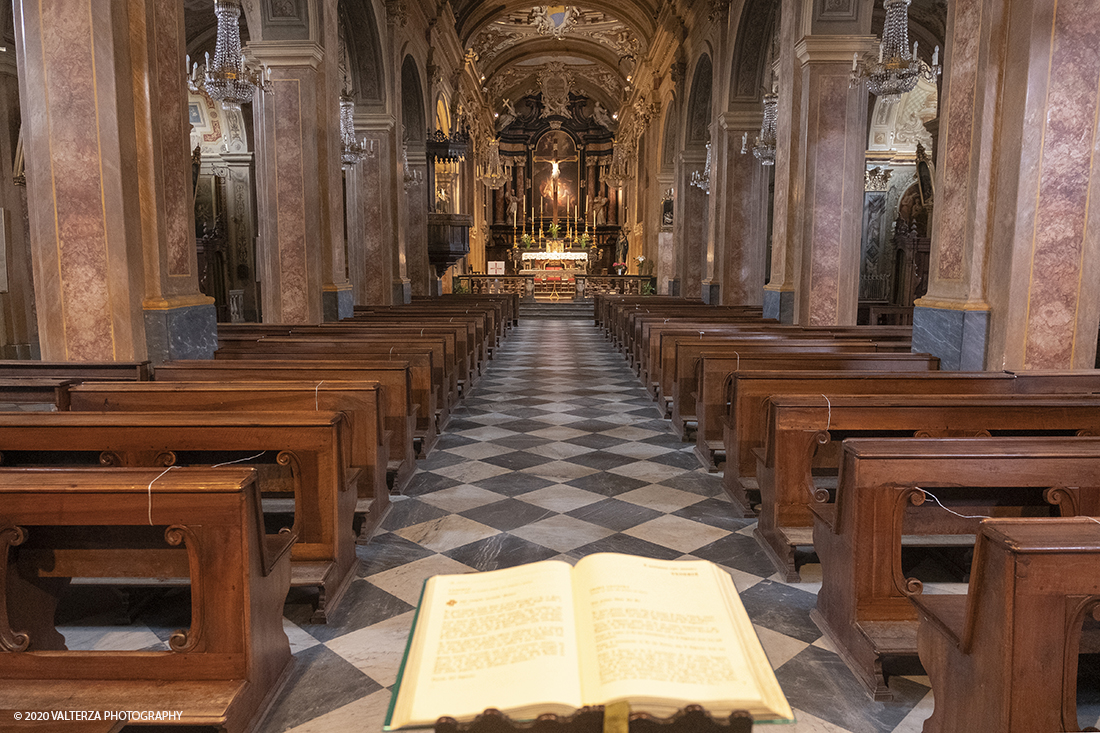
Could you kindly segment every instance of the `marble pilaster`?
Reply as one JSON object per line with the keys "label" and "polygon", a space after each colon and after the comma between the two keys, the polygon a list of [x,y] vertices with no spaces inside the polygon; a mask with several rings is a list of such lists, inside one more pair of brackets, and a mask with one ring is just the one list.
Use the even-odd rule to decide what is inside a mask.
{"label": "marble pilaster", "polygon": [[1092,210],[1100,190],[1100,174],[1093,163],[1100,152],[1100,52],[1100,22],[1090,1],[988,0],[972,4],[950,4],[937,197],[934,213],[930,287],[914,316],[914,348],[942,346],[916,337],[933,329],[925,323],[948,312],[961,312],[965,318],[988,309],[988,329],[975,346],[962,331],[955,352],[984,352],[986,369],[1065,369],[1094,367],[1100,310],[1100,223]]}
{"label": "marble pilaster", "polygon": [[431,282],[434,278],[434,270],[430,267],[427,249],[428,226],[427,217],[430,198],[435,194],[428,190],[428,172],[423,143],[410,143],[408,157],[410,170],[421,175],[420,182],[412,185],[406,190],[403,205],[406,212],[405,242],[407,275],[411,285],[411,294],[417,296],[431,295]]}
{"label": "marble pilaster", "polygon": [[722,303],[728,305],[761,305],[763,298],[762,286],[765,278],[768,203],[766,199],[768,170],[750,153],[741,152],[743,134],[747,133],[750,139],[759,133],[762,117],[760,112],[725,113],[719,118],[720,128],[719,136],[724,138],[724,164],[719,167],[716,177],[721,176],[724,192],[716,230],[718,271],[722,282]]}
{"label": "marble pilaster", "polygon": [[392,152],[388,133],[392,133],[392,123],[382,129],[374,129],[373,125],[364,132],[357,130],[357,135],[366,137],[368,149],[373,145],[374,155],[365,159],[346,174],[346,185],[348,228],[348,258],[354,305],[387,305],[393,302],[394,257],[393,246],[393,227],[385,201],[392,196],[388,180],[382,181]]}
{"label": "marble pilaster", "polygon": [[[3,249],[0,253],[0,270],[3,276],[0,286],[0,312],[2,319],[2,358],[33,358],[38,349],[38,340],[31,266],[30,241],[24,225],[25,188],[16,186],[11,176],[0,176],[0,226],[2,230]],[[0,129],[14,130],[19,128],[19,96],[15,49],[10,47],[0,53]],[[15,155],[11,136],[0,136],[0,168],[12,171]]]}
{"label": "marble pilaster", "polygon": [[676,221],[674,229],[678,244],[677,276],[680,284],[680,296],[698,299],[702,294],[702,282],[705,270],[706,248],[710,205],[708,194],[690,183],[692,172],[704,170],[706,158],[705,150],[685,150],[680,156],[678,168],[680,172],[675,211]]}
{"label": "marble pilaster", "polygon": [[855,325],[857,312],[859,259],[862,226],[864,163],[867,106],[866,92],[861,86],[851,87],[849,79],[853,53],[867,51],[870,38],[862,36],[806,36],[795,46],[802,63],[802,141],[798,172],[804,194],[799,267],[796,274],[796,322],[806,325]]}
{"label": "marble pilaster", "polygon": [[249,44],[249,50],[257,60],[270,66],[272,94],[258,95],[254,108],[259,244],[257,248],[258,267],[262,284],[262,314],[265,323],[319,323],[322,319],[325,257],[322,250],[331,243],[323,226],[321,187],[327,184],[320,177],[319,157],[323,152],[319,142],[318,127],[326,122],[318,119],[319,95],[324,93],[320,70],[325,51],[317,43],[305,41],[260,41]]}
{"label": "marble pilaster", "polygon": [[30,228],[42,356],[49,360],[124,360],[211,355],[215,321],[213,301],[198,292],[190,187],[190,162],[185,90],[178,77],[184,54],[183,7],[171,0],[138,0],[122,5],[95,0],[77,2],[54,0],[15,3],[25,138]]}
{"label": "marble pilaster", "polygon": [[770,275],[764,289],[765,317],[779,318],[785,323],[794,323],[795,264],[799,250],[803,208],[803,182],[798,173],[802,144],[800,132],[802,87],[801,65],[794,49],[801,36],[802,0],[781,0],[779,42],[780,50],[773,71],[778,84],[777,123],[777,150],[774,171],[775,180],[773,203]]}

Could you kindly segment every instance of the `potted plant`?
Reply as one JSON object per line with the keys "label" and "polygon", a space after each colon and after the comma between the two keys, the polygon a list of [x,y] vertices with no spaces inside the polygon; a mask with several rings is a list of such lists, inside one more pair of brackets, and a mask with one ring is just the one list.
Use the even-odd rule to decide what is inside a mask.
{"label": "potted plant", "polygon": [[620,276],[625,275],[627,264],[624,262],[614,262],[612,267],[616,275]]}

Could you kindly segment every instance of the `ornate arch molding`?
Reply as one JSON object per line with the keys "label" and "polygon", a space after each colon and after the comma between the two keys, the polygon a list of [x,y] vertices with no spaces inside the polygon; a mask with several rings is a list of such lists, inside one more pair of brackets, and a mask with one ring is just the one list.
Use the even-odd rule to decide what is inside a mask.
{"label": "ornate arch molding", "polygon": [[349,66],[349,75],[355,103],[382,108],[386,105],[385,67],[377,21],[372,3],[340,0],[338,9],[340,22],[344,26]]}
{"label": "ornate arch molding", "polygon": [[738,27],[732,62],[730,94],[730,104],[761,104],[768,71],[767,66],[779,13],[779,4],[771,0],[748,0],[743,8]]}
{"label": "ornate arch molding", "polygon": [[696,63],[689,94],[685,120],[685,147],[701,147],[710,139],[710,126],[712,114],[712,93],[713,69],[710,55],[704,52]]}

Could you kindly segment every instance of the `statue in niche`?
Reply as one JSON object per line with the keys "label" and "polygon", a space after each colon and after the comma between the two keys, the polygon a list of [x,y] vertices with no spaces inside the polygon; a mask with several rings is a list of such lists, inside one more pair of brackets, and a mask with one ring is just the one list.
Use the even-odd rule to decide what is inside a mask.
{"label": "statue in niche", "polygon": [[609,130],[612,128],[613,123],[606,109],[597,101],[594,102],[593,118],[598,124]]}
{"label": "statue in niche", "polygon": [[606,225],[607,211],[609,200],[606,196],[598,195],[593,199],[592,203],[594,220],[594,225],[599,226]]}
{"label": "statue in niche", "polygon": [[515,222],[517,218],[518,199],[511,189],[506,189],[505,198],[507,205],[507,222]]}
{"label": "statue in niche", "polygon": [[662,205],[662,225],[668,227],[672,226],[674,222],[673,205],[673,200],[671,197],[663,200]]}
{"label": "statue in niche", "polygon": [[509,99],[505,99],[503,102],[504,109],[498,117],[497,124],[497,129],[501,130],[508,127],[516,118],[516,110]]}

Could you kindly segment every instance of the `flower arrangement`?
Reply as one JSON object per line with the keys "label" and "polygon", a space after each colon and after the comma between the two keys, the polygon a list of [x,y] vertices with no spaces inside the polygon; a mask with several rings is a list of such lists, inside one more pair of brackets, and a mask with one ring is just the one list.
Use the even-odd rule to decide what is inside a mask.
{"label": "flower arrangement", "polygon": [[531,248],[534,242],[533,237],[529,234],[524,234],[520,241],[525,248]]}
{"label": "flower arrangement", "polygon": [[616,268],[626,268],[627,264],[624,262],[616,262],[611,265]]}
{"label": "flower arrangement", "polygon": [[552,222],[548,229],[548,232],[551,239],[555,239],[559,238],[560,228],[556,221]]}

